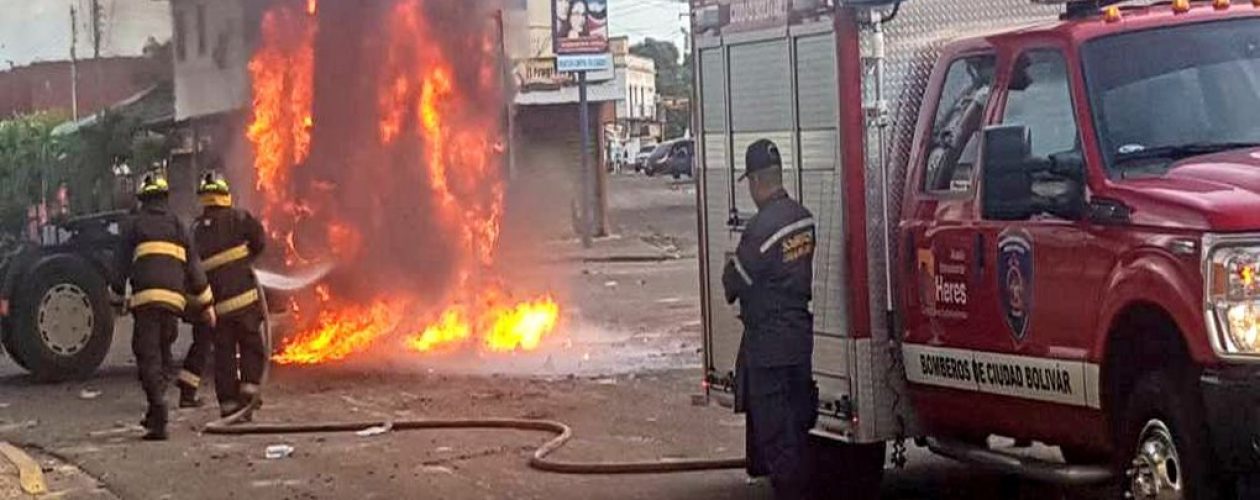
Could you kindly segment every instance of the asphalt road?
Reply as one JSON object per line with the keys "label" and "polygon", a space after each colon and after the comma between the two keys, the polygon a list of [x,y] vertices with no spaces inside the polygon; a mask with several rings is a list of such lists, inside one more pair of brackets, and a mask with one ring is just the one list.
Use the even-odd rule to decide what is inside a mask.
{"label": "asphalt road", "polygon": [[[557,419],[572,424],[578,437],[558,455],[574,461],[736,456],[744,450],[742,419],[717,406],[693,406],[692,396],[699,393],[700,331],[696,277],[693,190],[688,183],[638,177],[612,178],[610,224],[615,235],[592,253],[556,257],[530,266],[516,266],[522,280],[557,288],[564,304],[564,324],[539,352],[505,357],[455,356],[425,359],[408,354],[380,353],[336,365],[310,368],[278,367],[273,373],[259,420],[273,422],[451,417],[509,417]],[[36,386],[8,360],[0,360],[0,440],[13,440],[55,464],[77,466],[99,482],[99,488],[62,489],[63,498],[193,499],[208,498],[431,498],[612,499],[770,498],[766,484],[750,484],[740,470],[641,476],[565,476],[531,471],[524,460],[546,436],[516,431],[419,431],[368,437],[351,435],[224,437],[197,434],[197,427],[215,417],[214,408],[177,412],[170,443],[141,443],[136,423],[144,409],[129,349],[129,322],[120,321],[113,349],[99,375],[90,381]],[[976,470],[912,447],[909,467],[886,474],[883,499],[1060,499],[1093,496]],[[620,261],[597,257],[656,251],[681,257],[661,261]],[[263,456],[265,447],[285,443],[296,448],[292,457],[270,461]],[[1054,449],[1038,448],[1033,452],[1053,457]],[[187,335],[176,349],[185,350]]]}

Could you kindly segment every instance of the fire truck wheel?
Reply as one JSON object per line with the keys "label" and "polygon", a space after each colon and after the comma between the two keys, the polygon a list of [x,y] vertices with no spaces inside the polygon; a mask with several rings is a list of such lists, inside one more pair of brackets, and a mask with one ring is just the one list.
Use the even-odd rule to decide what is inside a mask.
{"label": "fire truck wheel", "polygon": [[886,443],[864,444],[856,444],[842,443],[815,437],[813,442],[814,462],[814,476],[811,491],[835,492],[828,498],[843,500],[863,500],[879,498],[886,457]]}
{"label": "fire truck wheel", "polygon": [[1131,395],[1121,433],[1122,440],[1117,455],[1117,470],[1124,471],[1121,480],[1127,498],[1142,500],[1184,499],[1191,500],[1216,500],[1222,492],[1223,482],[1215,472],[1210,453],[1202,407],[1191,377],[1179,376],[1174,372],[1157,372],[1145,375]]}
{"label": "fire truck wheel", "polygon": [[68,255],[57,255],[45,259],[35,266],[15,298],[12,321],[15,329],[9,334],[13,357],[22,361],[25,368],[39,381],[57,381],[86,378],[92,374],[104,359],[112,342],[114,319],[104,278],[79,258]]}

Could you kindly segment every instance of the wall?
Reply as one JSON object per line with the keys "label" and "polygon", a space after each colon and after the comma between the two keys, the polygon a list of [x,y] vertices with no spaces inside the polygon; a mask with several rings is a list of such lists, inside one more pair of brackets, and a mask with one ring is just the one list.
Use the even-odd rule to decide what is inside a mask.
{"label": "wall", "polygon": [[250,41],[255,37],[257,24],[256,13],[248,14],[242,0],[171,0],[176,89],[176,120],[227,112],[247,106],[249,96],[249,81],[246,67],[250,56]]}

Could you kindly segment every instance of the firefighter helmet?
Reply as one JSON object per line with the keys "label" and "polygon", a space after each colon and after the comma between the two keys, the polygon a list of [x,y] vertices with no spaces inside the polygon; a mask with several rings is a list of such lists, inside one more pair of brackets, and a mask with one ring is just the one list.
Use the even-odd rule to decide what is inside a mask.
{"label": "firefighter helmet", "polygon": [[226,179],[216,172],[207,172],[203,177],[198,187],[197,192],[203,206],[215,206],[224,207],[231,206],[231,192],[230,187]]}
{"label": "firefighter helmet", "polygon": [[137,191],[137,197],[141,199],[148,199],[167,196],[169,193],[169,185],[165,177],[159,172],[152,172],[145,175]]}

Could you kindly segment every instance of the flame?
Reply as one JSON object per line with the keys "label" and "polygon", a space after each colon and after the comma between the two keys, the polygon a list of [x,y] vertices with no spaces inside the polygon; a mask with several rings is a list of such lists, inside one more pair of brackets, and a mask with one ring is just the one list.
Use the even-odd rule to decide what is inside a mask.
{"label": "flame", "polygon": [[[362,282],[349,291],[330,283],[319,284],[309,302],[295,301],[294,314],[302,330],[284,344],[276,362],[290,364],[315,364],[345,359],[379,345],[400,345],[412,352],[430,354],[465,349],[488,353],[507,353],[538,349],[560,320],[561,306],[547,293],[521,300],[507,290],[494,272],[504,213],[504,146],[500,124],[503,108],[497,37],[487,28],[456,41],[438,38],[437,28],[449,30],[453,19],[463,19],[472,2],[441,0],[394,0],[380,30],[381,44],[371,46],[383,59],[372,85],[375,120],[363,149],[371,151],[421,151],[415,165],[345,165],[359,176],[375,183],[399,173],[384,168],[410,169],[398,178],[423,178],[428,211],[440,232],[438,244],[451,245],[451,279],[444,299],[436,303],[409,290],[383,289],[364,291]],[[319,33],[318,0],[282,0],[264,14],[259,47],[248,65],[253,85],[253,115],[246,135],[253,147],[257,190],[269,236],[281,243],[285,265],[296,266],[330,258],[350,269],[372,255],[370,235],[379,233],[386,205],[378,202],[355,208],[367,217],[344,217],[332,203],[340,189],[336,182],[295,175],[309,159],[321,118],[314,113],[316,56],[315,41]]]}

